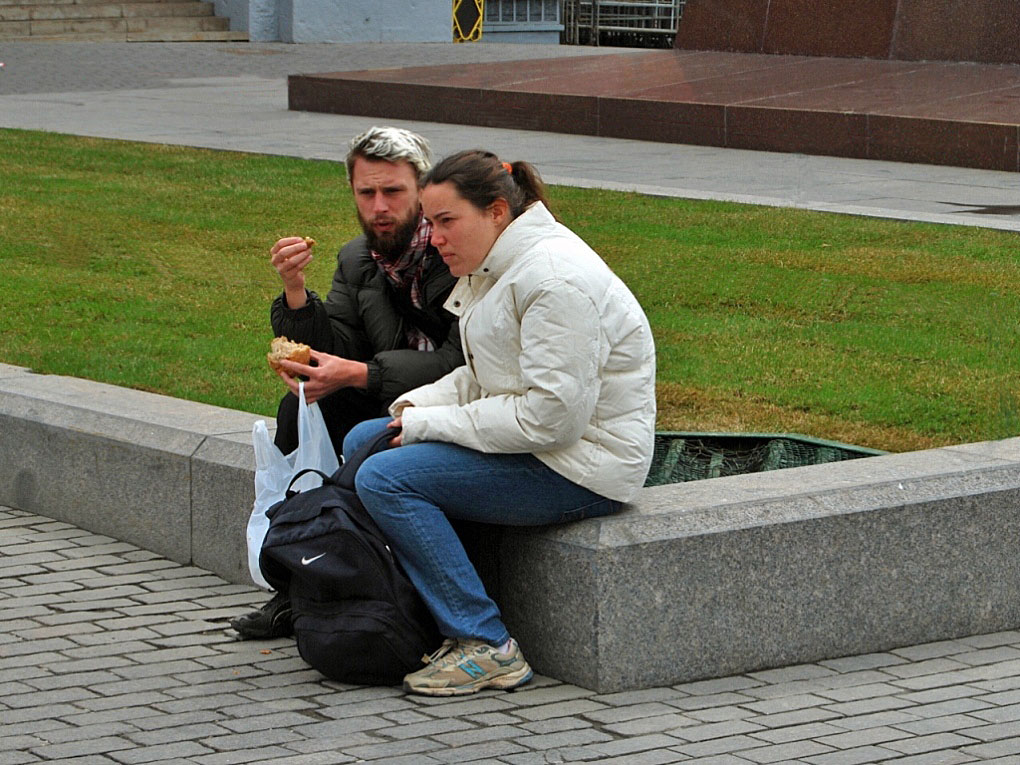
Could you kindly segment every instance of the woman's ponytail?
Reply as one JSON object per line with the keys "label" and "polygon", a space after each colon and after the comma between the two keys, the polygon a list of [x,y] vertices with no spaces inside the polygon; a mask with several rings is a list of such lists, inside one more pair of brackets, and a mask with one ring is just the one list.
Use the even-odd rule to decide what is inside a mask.
{"label": "woman's ponytail", "polygon": [[511,163],[502,162],[494,153],[478,150],[467,150],[450,155],[431,168],[422,179],[422,186],[443,183],[451,183],[462,197],[483,211],[497,199],[502,198],[507,201],[512,218],[516,218],[535,202],[540,202],[549,207],[544,185],[537,171],[530,163],[522,161]]}
{"label": "woman's ponytail", "polygon": [[521,191],[523,196],[521,211],[515,211],[515,217],[536,202],[542,202],[548,209],[550,205],[546,195],[544,184],[534,166],[524,161],[517,161],[511,164],[511,175],[515,183]]}

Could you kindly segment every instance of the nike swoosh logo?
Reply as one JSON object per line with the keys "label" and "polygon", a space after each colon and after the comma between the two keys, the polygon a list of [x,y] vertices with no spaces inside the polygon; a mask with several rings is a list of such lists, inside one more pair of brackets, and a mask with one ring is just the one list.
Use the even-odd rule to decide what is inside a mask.
{"label": "nike swoosh logo", "polygon": [[302,565],[306,565],[306,566],[323,557],[327,554],[323,553],[311,558],[302,557],[301,561]]}

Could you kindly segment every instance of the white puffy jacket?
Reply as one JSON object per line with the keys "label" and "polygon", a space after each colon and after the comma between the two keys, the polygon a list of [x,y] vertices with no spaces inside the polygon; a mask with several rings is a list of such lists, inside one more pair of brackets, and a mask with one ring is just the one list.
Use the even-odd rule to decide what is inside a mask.
{"label": "white puffy jacket", "polygon": [[554,219],[542,203],[536,203],[505,228],[476,272],[459,280],[444,306],[459,317],[465,364],[433,383],[408,392],[394,402],[390,413],[402,416],[404,443],[441,440],[489,453],[532,453],[552,470],[602,496],[621,501],[631,499],[644,482],[652,458],[655,418],[655,351],[649,324],[634,295],[589,246]]}

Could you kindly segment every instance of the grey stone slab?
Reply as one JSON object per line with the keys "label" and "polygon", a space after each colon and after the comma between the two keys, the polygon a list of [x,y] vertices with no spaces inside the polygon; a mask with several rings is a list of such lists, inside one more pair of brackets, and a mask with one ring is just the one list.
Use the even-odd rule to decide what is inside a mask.
{"label": "grey stone slab", "polygon": [[[535,671],[604,693],[678,684],[680,693],[696,693],[692,680],[735,675],[745,688],[782,677],[794,693],[813,690],[795,684],[839,676],[838,665],[826,667],[811,662],[862,654],[894,678],[923,671],[924,665],[898,666],[885,650],[982,633],[1011,634],[1020,623],[1020,572],[1014,564],[1020,516],[1020,438],[1007,440],[646,489],[620,515],[542,529],[486,528],[465,531],[466,544]],[[198,598],[208,570],[231,582],[249,583],[243,535],[253,498],[253,458],[249,435],[257,416],[76,379],[14,371],[0,383],[0,448],[13,443],[34,444],[0,465],[1,502],[89,528],[201,567],[195,578],[149,584],[139,603]],[[995,662],[1017,651],[1003,640],[998,647],[965,647],[974,662]],[[59,466],[73,479],[74,496],[40,477]],[[100,564],[85,554],[76,560],[50,561],[48,568],[86,568]],[[198,634],[163,637],[162,644],[184,646],[204,639]],[[515,694],[516,705],[535,704],[547,688]],[[791,709],[789,700],[764,703],[778,717]],[[752,701],[731,693],[716,706]],[[682,710],[694,697],[670,700]]]}
{"label": "grey stone slab", "polygon": [[887,750],[880,747],[870,746],[864,746],[857,748],[837,751],[826,754],[806,757],[804,761],[813,765],[863,765],[867,763],[873,763],[888,759],[891,753]]}
{"label": "grey stone slab", "polygon": [[735,735],[726,738],[714,739],[694,743],[677,745],[674,749],[692,758],[702,758],[731,753],[740,753],[744,750],[762,748],[763,741],[743,735]]}
{"label": "grey stone slab", "polygon": [[[927,753],[894,759],[895,765],[961,765],[965,763],[975,762],[978,758],[963,753],[957,750],[944,751]],[[1015,759],[995,759],[984,761],[989,765],[996,763],[1000,765],[1015,765]]]}
{"label": "grey stone slab", "polygon": [[702,725],[688,726],[672,730],[671,734],[688,742],[697,742],[746,734],[753,734],[765,730],[763,726],[758,724],[741,720],[722,722]]}
{"label": "grey stone slab", "polygon": [[991,722],[1004,722],[1020,720],[1020,704],[1013,705],[974,711],[970,713],[974,717]]}
{"label": "grey stone slab", "polygon": [[[573,624],[599,623],[602,639],[600,654],[607,662],[625,656],[629,646],[642,646],[642,658],[605,672],[634,687],[653,683],[637,676],[647,671],[682,680],[891,648],[920,641],[1002,629],[1017,622],[1018,579],[1011,561],[1017,524],[1018,474],[1015,439],[996,447],[923,452],[687,484],[647,489],[624,515],[544,531],[513,548],[503,539],[501,584],[506,591],[545,591],[558,581],[552,568],[571,572],[568,584],[592,596],[572,599],[560,592],[551,614],[569,614]],[[543,667],[542,645],[552,645],[545,635],[561,634],[560,625],[521,623],[515,601],[504,599],[508,621],[538,667]],[[761,665],[729,660],[753,652]],[[651,645],[665,646],[661,656],[650,657],[645,649]],[[590,674],[594,646],[588,645],[584,662]],[[979,606],[970,596],[977,590],[990,600]],[[710,627],[691,615],[712,612]],[[505,565],[514,555],[521,555],[520,570]],[[799,647],[795,650],[786,638],[796,635]],[[593,588],[588,576],[597,576],[601,585]],[[514,529],[507,537],[529,535]],[[572,676],[582,686],[592,681]]]}
{"label": "grey stone slab", "polygon": [[62,406],[21,394],[0,391],[0,450],[6,457],[0,464],[0,501],[30,511],[39,512],[149,548],[181,563],[190,559],[190,501],[188,495],[189,456],[202,438],[188,433],[157,428],[122,416],[102,414],[78,407]]}
{"label": "grey stone slab", "polygon": [[247,435],[233,434],[208,437],[196,451],[192,460],[191,488],[192,494],[192,559],[195,564],[234,582],[250,582],[245,537],[247,525],[254,501],[254,454],[250,427]]}
{"label": "grey stone slab", "polygon": [[679,729],[698,724],[698,721],[679,714],[669,714],[657,716],[645,717],[621,723],[611,723],[601,726],[607,731],[621,735],[640,735],[657,732],[669,731],[678,737],[682,735]]}
{"label": "grey stone slab", "polygon": [[904,740],[885,742],[884,746],[905,754],[917,754],[960,747],[974,743],[974,739],[969,738],[948,732],[915,737]]}
{"label": "grey stone slab", "polygon": [[145,547],[181,563],[194,560],[193,540],[200,540],[199,558],[211,570],[241,579],[236,539],[224,548],[226,558],[216,556],[221,540],[213,531],[236,506],[251,508],[253,466],[249,436],[255,415],[74,378],[35,374],[6,364],[0,379],[0,449],[9,457],[0,463],[0,502],[53,517]]}
{"label": "grey stone slab", "polygon": [[976,648],[989,648],[1011,644],[1020,648],[1020,632],[1014,631],[1005,631],[1005,632],[982,635],[978,635],[965,638],[961,638],[960,642]]}
{"label": "grey stone slab", "polygon": [[786,743],[792,741],[808,739],[814,739],[830,735],[844,733],[844,730],[831,724],[818,722],[778,728],[755,732],[753,736],[772,743]]}
{"label": "grey stone slab", "polygon": [[1013,761],[1016,761],[1016,756],[1020,754],[1020,737],[1016,738],[1004,739],[973,746],[964,747],[961,751],[965,754],[973,755],[982,759],[989,759],[995,757],[1006,757],[1013,756]]}
{"label": "grey stone slab", "polygon": [[11,377],[14,377],[31,373],[30,369],[0,362],[0,379]]}
{"label": "grey stone slab", "polygon": [[904,731],[882,726],[818,737],[814,739],[819,743],[839,749],[850,749],[895,741],[910,738],[911,734]]}
{"label": "grey stone slab", "polygon": [[[90,413],[116,416],[132,421],[202,435],[242,432],[250,432],[255,416],[247,413],[108,384],[73,377],[29,373],[0,380],[0,393],[21,395],[52,406],[63,405],[69,409]],[[163,432],[154,430],[148,440],[155,445]]]}

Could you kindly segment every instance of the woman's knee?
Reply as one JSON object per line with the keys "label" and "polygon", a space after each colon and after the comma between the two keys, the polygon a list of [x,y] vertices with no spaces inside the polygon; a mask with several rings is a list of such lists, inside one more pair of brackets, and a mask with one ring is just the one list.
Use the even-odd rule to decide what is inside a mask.
{"label": "woman's knee", "polygon": [[[411,445],[392,448],[372,455],[364,461],[355,476],[355,487],[358,494],[367,505],[373,500],[365,498],[385,497],[389,498],[413,496],[423,498],[430,494],[430,475],[434,470],[435,463],[430,460],[428,455]],[[399,504],[388,500],[387,505]]]}
{"label": "woman's knee", "polygon": [[368,505],[374,497],[383,494],[391,494],[402,490],[396,478],[399,473],[398,466],[393,458],[393,450],[373,454],[362,463],[355,476],[355,489],[358,494]]}
{"label": "woman's knee", "polygon": [[393,418],[383,417],[363,421],[352,427],[344,439],[342,450],[344,457],[349,458],[360,447],[376,436]]}

